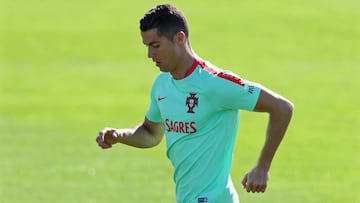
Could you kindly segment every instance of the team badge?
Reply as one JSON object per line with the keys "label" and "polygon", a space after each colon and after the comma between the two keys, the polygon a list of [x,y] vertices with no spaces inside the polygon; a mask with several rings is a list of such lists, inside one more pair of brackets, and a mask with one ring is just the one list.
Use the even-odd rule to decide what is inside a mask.
{"label": "team badge", "polygon": [[198,97],[194,97],[196,96],[196,93],[190,93],[190,97],[189,95],[186,99],[186,104],[188,108],[187,114],[188,113],[195,113],[193,109],[197,106],[198,106]]}

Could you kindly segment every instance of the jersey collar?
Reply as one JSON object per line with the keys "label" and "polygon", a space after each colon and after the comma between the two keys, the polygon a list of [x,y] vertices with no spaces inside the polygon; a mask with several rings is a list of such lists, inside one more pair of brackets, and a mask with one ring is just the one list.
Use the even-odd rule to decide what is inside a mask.
{"label": "jersey collar", "polygon": [[205,63],[199,59],[195,59],[195,60],[190,69],[186,72],[185,77],[185,78],[191,75],[199,64],[201,65]]}

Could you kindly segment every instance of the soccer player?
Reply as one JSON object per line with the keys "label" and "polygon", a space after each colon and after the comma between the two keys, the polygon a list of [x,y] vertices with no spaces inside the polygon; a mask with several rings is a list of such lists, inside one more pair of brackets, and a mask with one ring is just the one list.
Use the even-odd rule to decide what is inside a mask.
{"label": "soccer player", "polygon": [[264,192],[267,186],[269,171],[275,153],[286,131],[293,113],[293,104],[283,97],[260,85],[241,78],[235,74],[217,67],[197,56],[190,45],[187,20],[180,10],[169,4],[159,5],[147,12],[140,21],[141,37],[148,50],[148,57],[152,59],[161,72],[152,86],[150,106],[142,123],[135,127],[123,129],[107,128],[101,130],[96,140],[99,146],[104,149],[111,148],[114,143],[121,143],[140,148],[147,148],[159,145],[165,133],[167,148],[167,155],[174,168],[174,179],[176,186],[176,200],[181,203],[204,202],[237,203],[239,199],[232,182],[230,175],[234,145],[239,122],[239,110],[245,110],[259,112],[266,112],[270,115],[266,133],[266,139],[255,166],[244,176],[242,183],[247,192]]}

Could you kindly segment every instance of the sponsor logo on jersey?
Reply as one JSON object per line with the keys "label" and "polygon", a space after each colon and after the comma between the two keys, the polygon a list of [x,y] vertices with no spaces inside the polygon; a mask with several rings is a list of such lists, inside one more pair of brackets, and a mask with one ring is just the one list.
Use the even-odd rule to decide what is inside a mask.
{"label": "sponsor logo on jersey", "polygon": [[158,101],[160,101],[166,99],[168,97],[162,97],[158,96]]}
{"label": "sponsor logo on jersey", "polygon": [[248,89],[248,91],[251,95],[253,93],[255,88],[254,84],[250,83]]}
{"label": "sponsor logo on jersey", "polygon": [[165,119],[164,122],[165,130],[168,132],[173,132],[178,133],[189,134],[197,132],[197,129],[195,125],[197,123],[193,121],[190,122],[182,121],[174,121],[169,119]]}
{"label": "sponsor logo on jersey", "polygon": [[190,93],[190,97],[189,95],[186,99],[186,104],[188,108],[187,114],[188,113],[195,113],[194,110],[195,107],[198,106],[198,97],[194,97],[196,96],[196,93]]}

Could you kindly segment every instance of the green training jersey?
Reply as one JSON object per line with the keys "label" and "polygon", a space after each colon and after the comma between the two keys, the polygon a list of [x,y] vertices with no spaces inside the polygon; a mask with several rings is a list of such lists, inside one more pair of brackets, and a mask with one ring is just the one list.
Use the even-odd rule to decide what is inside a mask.
{"label": "green training jersey", "polygon": [[165,130],[167,149],[167,155],[174,167],[174,179],[176,186],[176,200],[181,203],[216,202],[224,203],[239,202],[238,197],[230,178],[230,174],[234,145],[239,123],[239,110],[243,109],[251,111],[255,108],[261,89],[260,85],[247,81],[228,71],[224,71],[207,62],[196,60],[184,79],[176,80],[168,73],[161,73],[154,82],[151,93],[151,102],[146,117],[153,122],[162,122]]}

